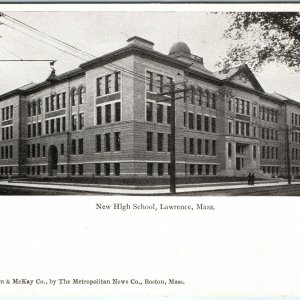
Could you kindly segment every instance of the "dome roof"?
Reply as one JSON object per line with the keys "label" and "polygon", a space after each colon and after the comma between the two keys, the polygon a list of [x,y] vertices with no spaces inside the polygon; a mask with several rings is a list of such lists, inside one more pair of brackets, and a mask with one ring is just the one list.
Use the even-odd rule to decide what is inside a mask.
{"label": "dome roof", "polygon": [[178,42],[174,44],[171,48],[169,52],[169,54],[172,54],[178,52],[184,52],[190,54],[191,54],[191,53],[190,49],[186,43],[182,42]]}

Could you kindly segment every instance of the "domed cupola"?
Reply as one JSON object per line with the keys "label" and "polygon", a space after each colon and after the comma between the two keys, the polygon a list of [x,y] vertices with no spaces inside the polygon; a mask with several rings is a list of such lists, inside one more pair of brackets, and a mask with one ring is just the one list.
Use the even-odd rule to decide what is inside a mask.
{"label": "domed cupola", "polygon": [[182,54],[191,55],[191,53],[190,49],[186,43],[182,42],[177,42],[170,48],[169,55],[174,56],[174,55],[177,56],[178,54]]}

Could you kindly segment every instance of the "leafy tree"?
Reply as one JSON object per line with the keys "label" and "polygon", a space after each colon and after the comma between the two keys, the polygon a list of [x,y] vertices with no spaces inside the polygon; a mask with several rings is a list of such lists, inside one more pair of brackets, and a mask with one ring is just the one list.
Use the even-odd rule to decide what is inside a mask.
{"label": "leafy tree", "polygon": [[224,36],[232,42],[226,56],[219,65],[226,70],[231,67],[243,64],[247,64],[256,71],[266,64],[272,62],[276,62],[284,64],[298,72],[300,71],[300,13],[296,12],[240,12],[236,13],[227,13],[229,20],[229,26],[225,31]]}

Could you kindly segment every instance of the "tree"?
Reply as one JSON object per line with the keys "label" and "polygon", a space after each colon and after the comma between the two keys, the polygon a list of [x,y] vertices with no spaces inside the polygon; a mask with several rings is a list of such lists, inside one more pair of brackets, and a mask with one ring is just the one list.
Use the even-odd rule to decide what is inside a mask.
{"label": "tree", "polygon": [[236,13],[227,13],[229,20],[229,26],[225,31],[224,36],[232,42],[226,56],[219,65],[226,70],[230,68],[243,64],[248,64],[252,69],[257,70],[266,64],[272,62],[276,62],[284,64],[298,72],[300,71],[300,13],[296,12],[240,12]]}

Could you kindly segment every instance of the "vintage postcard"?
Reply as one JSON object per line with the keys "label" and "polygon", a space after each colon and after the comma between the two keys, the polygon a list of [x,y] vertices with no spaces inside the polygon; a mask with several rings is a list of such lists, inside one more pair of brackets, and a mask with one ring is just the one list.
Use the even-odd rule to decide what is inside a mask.
{"label": "vintage postcard", "polygon": [[108,299],[112,297],[151,297],[181,300],[190,297],[258,297],[299,296],[300,246],[299,242],[300,148],[300,4],[148,4],[0,4],[0,222],[2,246],[0,252],[0,299],[7,297],[64,297]]}

